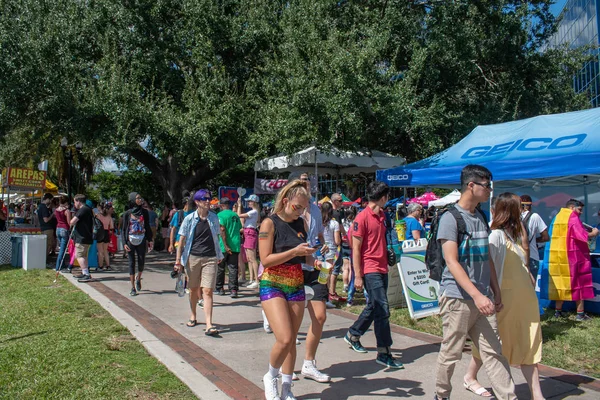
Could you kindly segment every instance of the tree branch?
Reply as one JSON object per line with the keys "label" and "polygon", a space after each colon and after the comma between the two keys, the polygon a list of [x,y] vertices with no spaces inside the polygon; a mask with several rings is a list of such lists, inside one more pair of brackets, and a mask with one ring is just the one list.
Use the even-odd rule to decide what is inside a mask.
{"label": "tree branch", "polygon": [[484,72],[482,68],[473,60],[470,61],[480,70],[482,76],[487,83],[491,85],[490,86],[496,87],[497,85],[498,84],[494,82],[486,77]]}
{"label": "tree branch", "polygon": [[126,148],[125,151],[139,162],[145,166],[154,174],[158,177],[163,176],[163,166],[161,162],[155,157],[141,146],[142,145],[137,144],[136,146]]}

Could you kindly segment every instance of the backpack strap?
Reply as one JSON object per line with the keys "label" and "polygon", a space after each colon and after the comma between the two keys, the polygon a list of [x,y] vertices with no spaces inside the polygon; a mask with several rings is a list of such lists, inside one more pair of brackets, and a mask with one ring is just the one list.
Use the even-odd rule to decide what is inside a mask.
{"label": "backpack strap", "polygon": [[531,244],[532,240],[532,239],[528,224],[533,212],[530,210],[524,218],[522,218],[522,221],[525,229],[528,236],[528,239]]}
{"label": "backpack strap", "polygon": [[466,223],[463,217],[459,211],[453,206],[448,209],[448,210],[452,215],[456,221],[457,225],[457,235],[458,233],[457,241],[458,247],[462,243],[465,237],[470,237],[471,235],[467,230]]}

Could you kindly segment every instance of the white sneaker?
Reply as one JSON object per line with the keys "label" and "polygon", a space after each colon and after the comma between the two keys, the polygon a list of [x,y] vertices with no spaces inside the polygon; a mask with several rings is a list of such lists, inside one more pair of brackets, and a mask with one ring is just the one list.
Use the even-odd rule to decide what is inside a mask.
{"label": "white sneaker", "polygon": [[336,306],[332,303],[330,302],[332,301],[327,301],[326,304],[326,308],[333,309],[331,308],[336,308]]}
{"label": "white sneaker", "polygon": [[297,337],[296,339],[296,345],[300,345],[301,343],[299,339]]}
{"label": "white sneaker", "polygon": [[282,391],[281,400],[297,400],[291,391],[292,384],[283,384],[282,387]]}
{"label": "white sneaker", "polygon": [[263,381],[265,389],[265,396],[266,400],[282,400],[279,396],[278,389],[278,379],[276,376],[275,378],[271,377],[270,373],[267,372],[263,377]]}
{"label": "white sneaker", "polygon": [[251,289],[255,289],[259,287],[259,283],[255,281],[253,282],[247,286],[246,287]]}
{"label": "white sneaker", "polygon": [[271,328],[270,329],[270,325],[265,313],[264,310],[261,310],[263,319],[263,327],[265,331],[265,332],[269,334],[273,332]]}
{"label": "white sneaker", "polygon": [[304,362],[301,373],[307,379],[311,379],[321,383],[325,383],[330,381],[330,376],[319,371],[316,365],[316,360],[312,360],[310,363]]}

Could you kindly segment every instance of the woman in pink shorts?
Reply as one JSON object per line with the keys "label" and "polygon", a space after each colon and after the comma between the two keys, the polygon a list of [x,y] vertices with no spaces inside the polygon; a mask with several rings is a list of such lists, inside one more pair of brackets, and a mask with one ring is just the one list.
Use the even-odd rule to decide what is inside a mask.
{"label": "woman in pink shorts", "polygon": [[259,197],[254,194],[245,199],[248,203],[251,209],[246,213],[244,213],[241,203],[242,199],[238,197],[238,205],[237,212],[239,217],[244,219],[243,230],[244,241],[242,246],[245,251],[249,266],[250,278],[251,283],[246,287],[253,289],[259,288],[258,271],[258,264],[256,255],[256,251],[258,242],[258,230],[260,214]]}

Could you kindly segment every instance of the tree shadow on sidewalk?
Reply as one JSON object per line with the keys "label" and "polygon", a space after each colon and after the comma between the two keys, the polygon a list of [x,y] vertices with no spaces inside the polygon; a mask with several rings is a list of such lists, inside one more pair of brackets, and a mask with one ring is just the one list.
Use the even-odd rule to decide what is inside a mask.
{"label": "tree shadow on sidewalk", "polygon": [[[332,400],[344,399],[353,396],[374,399],[378,397],[409,397],[424,396],[425,392],[421,387],[421,382],[401,378],[408,374],[403,370],[386,370],[385,373],[391,376],[383,378],[375,378],[368,375],[381,371],[383,367],[375,363],[374,359],[361,361],[351,361],[343,363],[334,364],[329,368],[322,371],[328,373],[334,380],[329,386],[319,393],[312,393],[300,396],[297,398],[307,400],[311,399]],[[341,376],[342,380],[335,380]]]}
{"label": "tree shadow on sidewalk", "polygon": [[[559,400],[584,394],[585,392],[576,386],[568,383],[559,381],[555,379],[547,377],[540,377],[540,382],[542,393],[546,399]],[[515,385],[515,393],[519,399],[531,399],[531,394],[528,385],[525,383]]]}

